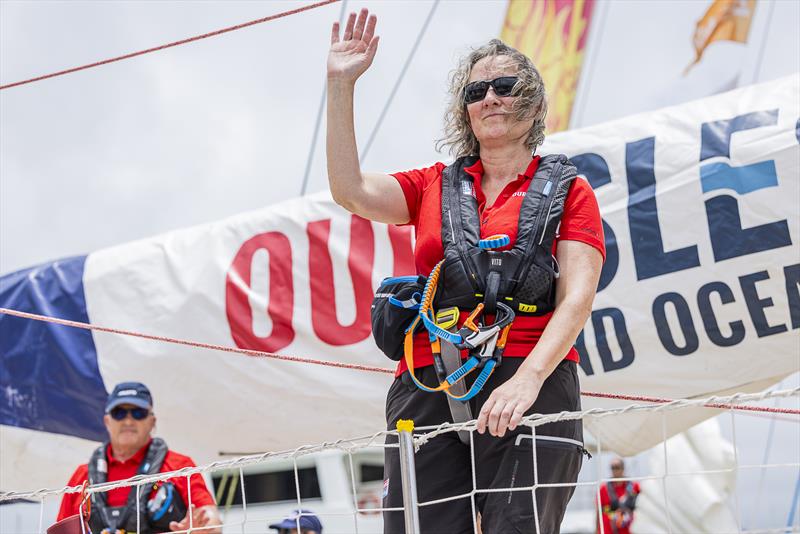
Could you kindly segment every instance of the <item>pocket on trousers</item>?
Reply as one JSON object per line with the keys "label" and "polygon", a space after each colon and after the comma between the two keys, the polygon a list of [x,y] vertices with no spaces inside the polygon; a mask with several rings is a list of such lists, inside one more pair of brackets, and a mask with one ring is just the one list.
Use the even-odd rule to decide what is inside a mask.
{"label": "pocket on trousers", "polygon": [[[541,435],[536,438],[536,470],[539,476],[535,479],[537,484],[576,484],[582,462],[583,446],[582,442],[568,438]],[[567,505],[575,490],[575,486],[560,486],[558,487],[538,487],[536,491],[536,516],[532,511],[522,510],[510,520],[512,532],[523,533],[537,533],[535,518],[538,514],[539,533],[558,534]],[[520,435],[516,440],[521,443],[517,454],[533,455],[530,445],[531,436]],[[534,484],[534,480],[530,480],[530,485]]]}

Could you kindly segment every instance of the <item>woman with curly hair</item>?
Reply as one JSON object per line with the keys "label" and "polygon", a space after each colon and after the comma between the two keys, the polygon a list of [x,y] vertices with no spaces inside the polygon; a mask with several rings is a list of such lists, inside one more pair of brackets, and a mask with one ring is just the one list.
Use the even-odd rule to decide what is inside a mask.
{"label": "woman with curly hair", "polygon": [[[417,273],[427,277],[442,261],[440,286],[433,304],[436,309],[449,305],[461,310],[460,324],[477,304],[485,310],[478,326],[487,333],[503,313],[515,319],[499,339],[498,335],[461,357],[480,353],[480,369],[491,368],[483,390],[469,386],[473,396],[464,402],[477,417],[477,434],[465,443],[455,432],[438,435],[415,454],[419,502],[455,498],[419,509],[422,533],[472,533],[479,512],[484,533],[528,532],[558,533],[584,454],[581,421],[550,423],[533,429],[519,423],[526,414],[580,410],[580,396],[574,344],[591,311],[605,253],[601,219],[593,190],[564,156],[535,154],[543,140],[547,101],[541,76],[529,58],[496,39],[469,52],[451,75],[450,104],[445,115],[444,137],[438,145],[449,148],[455,162],[391,174],[363,172],[360,168],[353,121],[354,88],[357,79],[369,68],[377,51],[376,18],[365,10],[350,15],[341,37],[338,22],[333,25],[328,63],[327,165],[332,198],[350,212],[375,221],[414,226],[416,237],[414,254]],[[398,419],[413,419],[417,427],[453,421],[446,395],[422,390],[443,380],[427,333],[419,330],[413,339],[413,366],[401,361],[386,400],[387,426],[393,430]],[[384,508],[403,507],[398,449],[389,447],[385,454]],[[388,533],[404,533],[403,512],[384,512],[384,530]]]}

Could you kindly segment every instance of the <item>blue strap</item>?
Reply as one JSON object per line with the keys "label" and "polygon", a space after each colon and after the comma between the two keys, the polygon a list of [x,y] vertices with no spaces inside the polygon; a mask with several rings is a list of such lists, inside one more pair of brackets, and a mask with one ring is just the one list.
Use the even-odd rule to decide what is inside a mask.
{"label": "blue strap", "polygon": [[388,298],[388,302],[392,305],[403,308],[408,309],[419,309],[420,305],[421,295],[419,292],[415,292],[409,299],[402,301],[398,299],[393,295]]}
{"label": "blue strap", "polygon": [[153,521],[157,521],[161,519],[169,508],[172,503],[173,497],[173,483],[166,483],[161,486],[167,494],[167,496],[164,501],[161,507],[155,514],[153,517]]}
{"label": "blue strap", "polygon": [[404,275],[406,276],[391,277],[387,277],[381,282],[381,286],[392,284],[401,283],[412,282],[417,280],[419,276],[413,275]]}
{"label": "blue strap", "polygon": [[425,314],[420,314],[424,325],[428,332],[455,345],[463,343],[462,336],[456,333],[450,332],[440,327],[429,317]]}
{"label": "blue strap", "polygon": [[451,385],[457,382],[477,367],[480,361],[477,357],[471,356],[461,367],[449,375],[445,380]]}
{"label": "blue strap", "polygon": [[483,368],[468,392],[462,396],[455,396],[448,393],[453,399],[460,401],[465,401],[469,400],[479,393],[490,377],[497,363],[493,358],[489,360],[487,360]]}
{"label": "blue strap", "polygon": [[510,239],[508,235],[504,234],[499,234],[486,239],[481,239],[478,244],[481,249],[486,250],[491,250],[499,248],[506,246],[510,243]]}

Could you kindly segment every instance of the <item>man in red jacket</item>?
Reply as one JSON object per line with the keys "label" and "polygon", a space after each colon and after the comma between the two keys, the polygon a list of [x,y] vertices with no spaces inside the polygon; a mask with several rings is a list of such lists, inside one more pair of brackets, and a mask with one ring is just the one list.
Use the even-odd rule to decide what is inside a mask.
{"label": "man in red jacket", "polygon": [[617,480],[625,478],[624,463],[621,458],[615,458],[610,465],[613,480],[600,487],[600,503],[602,510],[603,530],[597,529],[602,534],[630,534],[630,529],[634,516],[636,500],[640,492],[640,487],[638,483],[628,480]]}
{"label": "man in red jacket", "polygon": [[[78,467],[68,482],[69,486],[81,485],[88,480],[91,485],[127,479],[133,476],[169,472],[196,465],[190,458],[170,450],[164,441],[151,435],[156,423],[151,393],[145,385],[137,382],[127,382],[116,385],[107,402],[103,420],[110,439],[95,450],[89,462]],[[114,534],[138,531],[142,534],[183,530],[193,527],[216,527],[221,525],[216,505],[201,475],[197,474],[190,477],[181,476],[140,487],[137,519],[137,492],[133,485],[91,494],[91,502],[89,526],[93,533]],[[80,512],[81,496],[78,492],[63,495],[58,521]],[[202,532],[209,534],[220,534],[221,528],[211,528]],[[191,502],[188,496],[191,485]]]}

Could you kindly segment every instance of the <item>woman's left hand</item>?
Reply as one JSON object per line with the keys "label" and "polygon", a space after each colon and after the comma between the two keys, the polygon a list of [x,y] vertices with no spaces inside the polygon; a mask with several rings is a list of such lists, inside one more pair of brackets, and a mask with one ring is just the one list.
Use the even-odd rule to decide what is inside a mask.
{"label": "woman's left hand", "polygon": [[482,435],[487,429],[492,436],[500,437],[504,436],[507,430],[514,430],[520,422],[525,413],[533,404],[537,398],[544,381],[535,375],[523,375],[518,371],[514,376],[494,390],[483,406],[477,420],[477,429]]}

